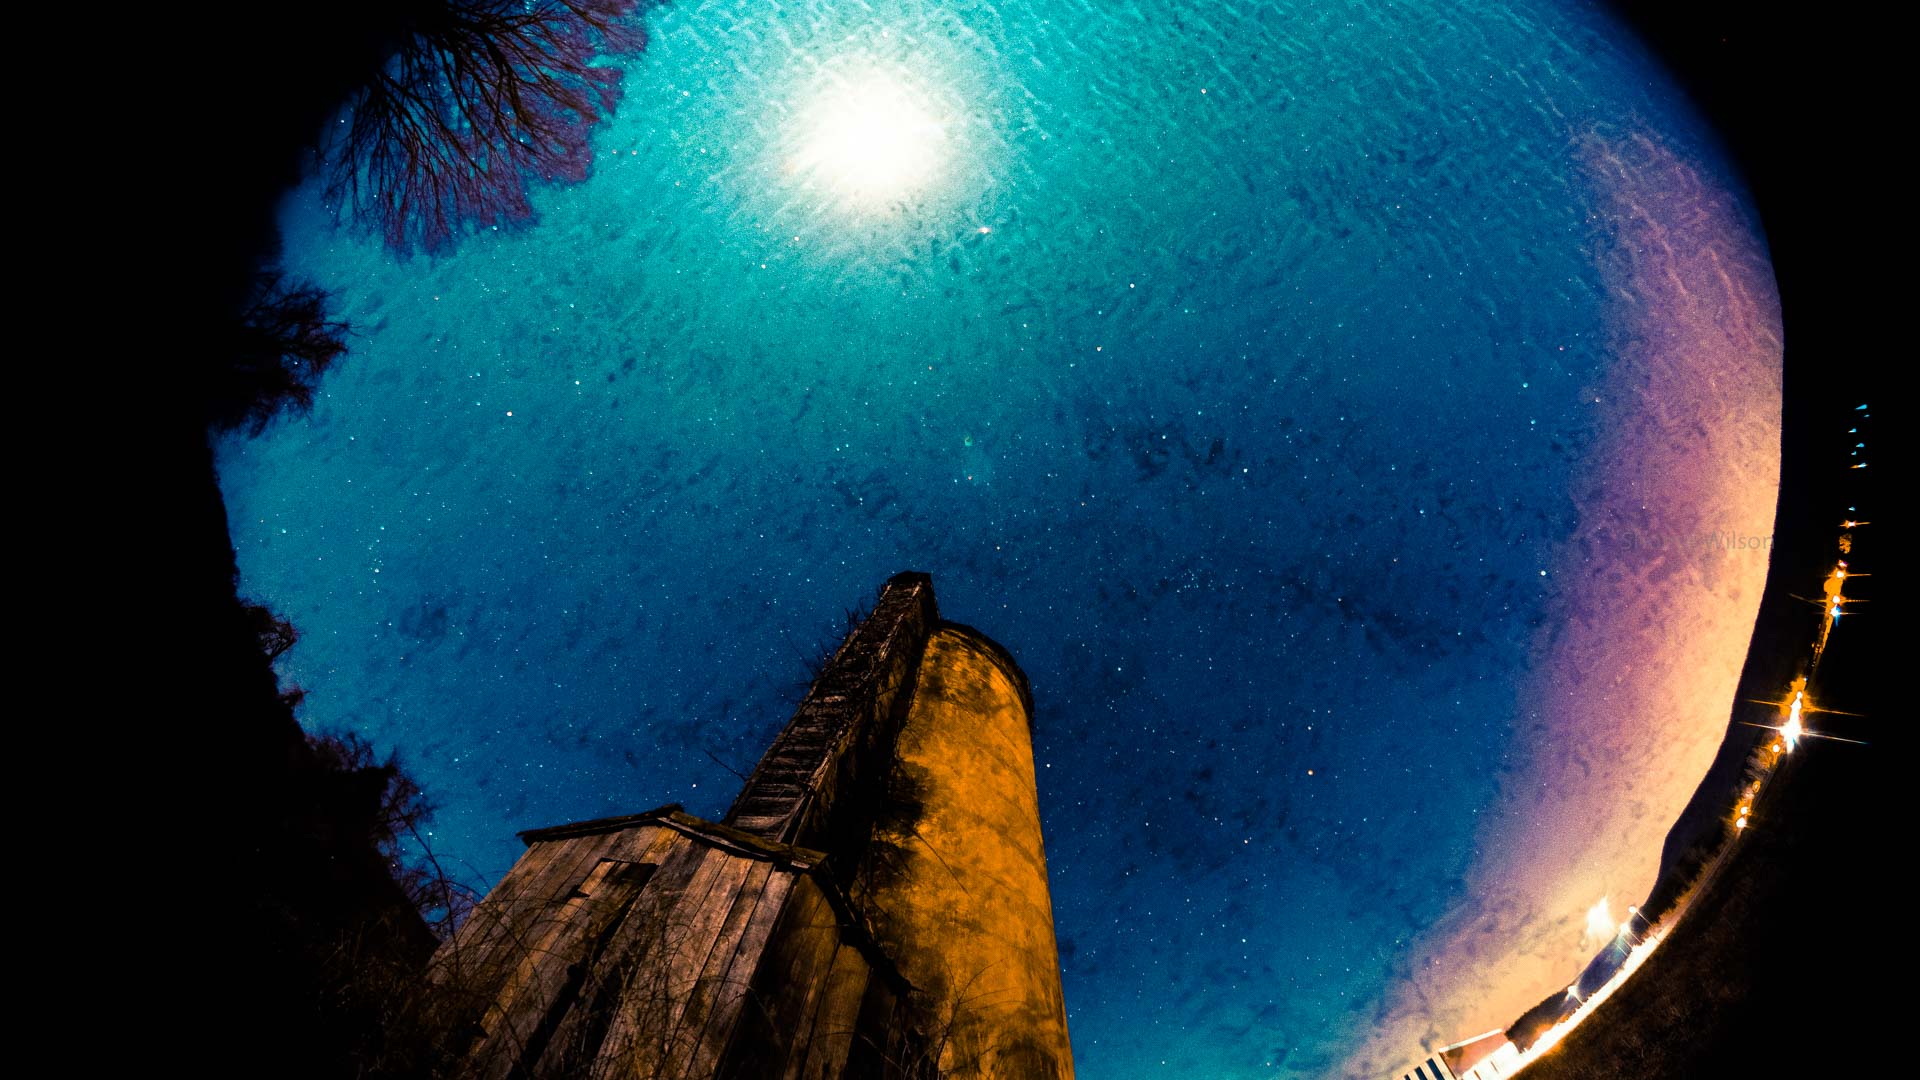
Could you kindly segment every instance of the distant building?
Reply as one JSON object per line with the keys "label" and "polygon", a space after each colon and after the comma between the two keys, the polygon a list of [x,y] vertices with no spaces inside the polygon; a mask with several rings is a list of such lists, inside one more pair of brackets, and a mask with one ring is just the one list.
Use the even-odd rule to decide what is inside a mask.
{"label": "distant building", "polygon": [[1504,1031],[1497,1030],[1439,1049],[1415,1068],[1403,1074],[1400,1080],[1492,1080],[1509,1075],[1518,1062],[1520,1051],[1508,1040]]}
{"label": "distant building", "polygon": [[528,850],[433,960],[431,1008],[448,1057],[464,1075],[533,1080],[544,1077],[707,1078],[927,1078],[950,1075],[1016,1080],[1071,1080],[1073,1073],[1046,873],[1031,747],[1031,703],[1024,676],[1007,652],[975,630],[940,620],[928,576],[902,573],[886,583],[872,612],[834,653],[721,822],[702,821],[674,807],[522,833]]}

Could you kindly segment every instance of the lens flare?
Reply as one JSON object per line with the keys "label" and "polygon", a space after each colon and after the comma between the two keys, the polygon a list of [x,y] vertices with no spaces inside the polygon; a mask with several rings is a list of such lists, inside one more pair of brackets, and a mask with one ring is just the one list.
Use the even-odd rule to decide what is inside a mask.
{"label": "lens flare", "polygon": [[1603,897],[1588,910],[1585,935],[1590,942],[1601,942],[1610,940],[1616,932],[1616,920],[1611,916],[1608,898]]}

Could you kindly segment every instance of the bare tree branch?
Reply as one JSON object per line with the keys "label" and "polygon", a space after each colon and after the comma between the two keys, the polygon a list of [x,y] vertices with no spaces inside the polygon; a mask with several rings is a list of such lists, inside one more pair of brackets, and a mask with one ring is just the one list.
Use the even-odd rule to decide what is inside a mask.
{"label": "bare tree branch", "polygon": [[532,217],[527,185],[533,182],[576,182],[586,177],[591,161],[590,137],[593,126],[615,109],[621,96],[621,69],[599,63],[600,57],[637,53],[646,42],[635,17],[642,0],[439,0],[418,5],[398,50],[382,73],[356,94],[338,134],[323,148],[329,160],[328,194],[335,207],[377,228],[393,249],[439,251],[468,223],[482,226],[512,224]]}

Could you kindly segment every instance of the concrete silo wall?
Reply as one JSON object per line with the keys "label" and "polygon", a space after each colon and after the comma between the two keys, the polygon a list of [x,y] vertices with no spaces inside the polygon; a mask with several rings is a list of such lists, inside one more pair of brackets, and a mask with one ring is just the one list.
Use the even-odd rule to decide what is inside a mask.
{"label": "concrete silo wall", "polygon": [[1047,1080],[1073,1077],[1037,796],[1031,734],[1031,708],[1024,677],[1005,650],[971,628],[942,623],[928,642],[888,783],[887,803],[870,850],[864,897],[881,942],[923,997],[921,1004],[941,1053],[942,1073],[949,1076]]}

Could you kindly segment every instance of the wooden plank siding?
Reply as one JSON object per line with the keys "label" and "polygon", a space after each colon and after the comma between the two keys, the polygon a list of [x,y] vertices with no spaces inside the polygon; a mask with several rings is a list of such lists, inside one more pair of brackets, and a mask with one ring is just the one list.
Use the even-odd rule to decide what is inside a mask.
{"label": "wooden plank siding", "polygon": [[797,1080],[831,1080],[838,1077],[848,1058],[856,1032],[856,1023],[872,970],[858,949],[843,942],[835,951],[819,997],[818,1006],[808,1025],[810,1037],[805,1057],[792,1060],[786,1075]]}
{"label": "wooden plank siding", "polygon": [[703,1077],[710,1074],[722,1046],[718,1037],[725,1032],[709,1033],[717,1014],[724,1019],[730,1011],[724,1007],[739,997],[745,987],[735,987],[727,981],[774,868],[769,862],[751,861],[741,884],[735,891],[724,920],[701,969],[675,1037],[675,1061],[681,1066],[666,1073],[666,1080]]}
{"label": "wooden plank siding", "polygon": [[807,1034],[801,1019],[812,1014],[824,972],[839,941],[831,909],[814,881],[803,873],[784,871],[786,895],[778,908],[765,907],[754,922],[768,924],[766,945],[752,973],[732,1033],[714,1075],[729,1080],[765,1080],[781,1075],[794,1045],[804,1049]]}
{"label": "wooden plank siding", "polygon": [[681,835],[656,876],[656,887],[648,890],[646,904],[625,921],[589,982],[597,990],[587,1010],[575,1010],[583,1035],[575,1050],[597,1062],[618,1062],[618,1075],[653,1078],[661,1065],[673,1019],[668,1013],[674,1003],[673,956],[687,945],[689,919],[705,901],[727,859],[723,854]]}
{"label": "wooden plank siding", "polygon": [[656,949],[649,928],[665,925],[673,907],[694,887],[704,895],[705,886],[694,881],[706,864],[707,851],[676,830],[663,828],[658,843],[648,849],[658,860],[658,867],[646,890],[632,903],[620,924],[604,935],[570,1000],[556,1004],[565,1011],[552,1044],[538,1061],[525,1063],[525,1076],[588,1076],[613,1037],[620,1018],[627,1008],[647,1008],[666,993],[645,961]]}
{"label": "wooden plank siding", "polygon": [[[701,975],[717,945],[729,914],[734,909],[755,860],[721,849],[709,849],[705,861],[712,868],[708,890],[696,901],[690,889],[687,902],[681,905],[674,921],[683,928],[671,938],[669,951],[659,959],[666,967],[667,1000],[647,1012],[658,1024],[652,1026],[659,1062],[647,1076],[674,1076],[690,1050],[679,1031],[699,991]],[[638,1015],[640,1010],[623,1010],[624,1017]]]}
{"label": "wooden plank siding", "polygon": [[492,931],[481,939],[450,942],[436,958],[444,969],[456,973],[469,1000],[483,1003],[467,1053],[476,1075],[501,1075],[524,1055],[527,1042],[542,1026],[559,985],[568,978],[568,969],[640,892],[650,871],[641,871],[637,863],[610,861],[603,857],[619,838],[610,834],[538,845],[529,851],[533,870],[492,923]]}
{"label": "wooden plank siding", "polygon": [[428,977],[440,985],[438,1025],[459,1034],[454,1045],[468,1045],[472,1060],[481,1060],[505,1018],[496,1006],[503,997],[510,999],[517,993],[517,980],[530,976],[523,962],[550,949],[553,932],[565,926],[565,919],[556,920],[555,908],[592,869],[587,861],[612,838],[594,837],[587,840],[534,845],[454,937],[436,952]]}
{"label": "wooden plank siding", "polygon": [[[709,1077],[841,1076],[863,1022],[896,1021],[899,1008],[874,1006],[876,987],[884,1003],[896,1003],[898,975],[881,956],[816,851],[775,844],[668,809],[599,828],[592,824],[532,836],[527,854],[438,958],[446,990],[465,990],[474,1035],[465,1045],[463,1075],[499,1080],[615,1075],[636,1080],[705,1080]],[[870,1047],[884,1045],[891,1036],[885,1030],[861,1036]]]}
{"label": "wooden plank siding", "polygon": [[803,877],[796,882],[788,915],[780,929],[775,978],[761,981],[758,988],[770,1022],[770,1041],[781,1053],[770,1055],[761,1077],[787,1076],[787,1064],[796,1055],[803,1059],[811,1032],[811,1018],[815,1015],[840,938],[830,905],[813,879]]}
{"label": "wooden plank siding", "polygon": [[734,1047],[746,1016],[757,1007],[752,995],[755,974],[760,970],[776,925],[785,911],[794,885],[801,877],[800,871],[769,866],[769,873],[725,972],[721,975],[699,1049],[683,1075],[690,1080],[717,1075],[730,1048]]}

